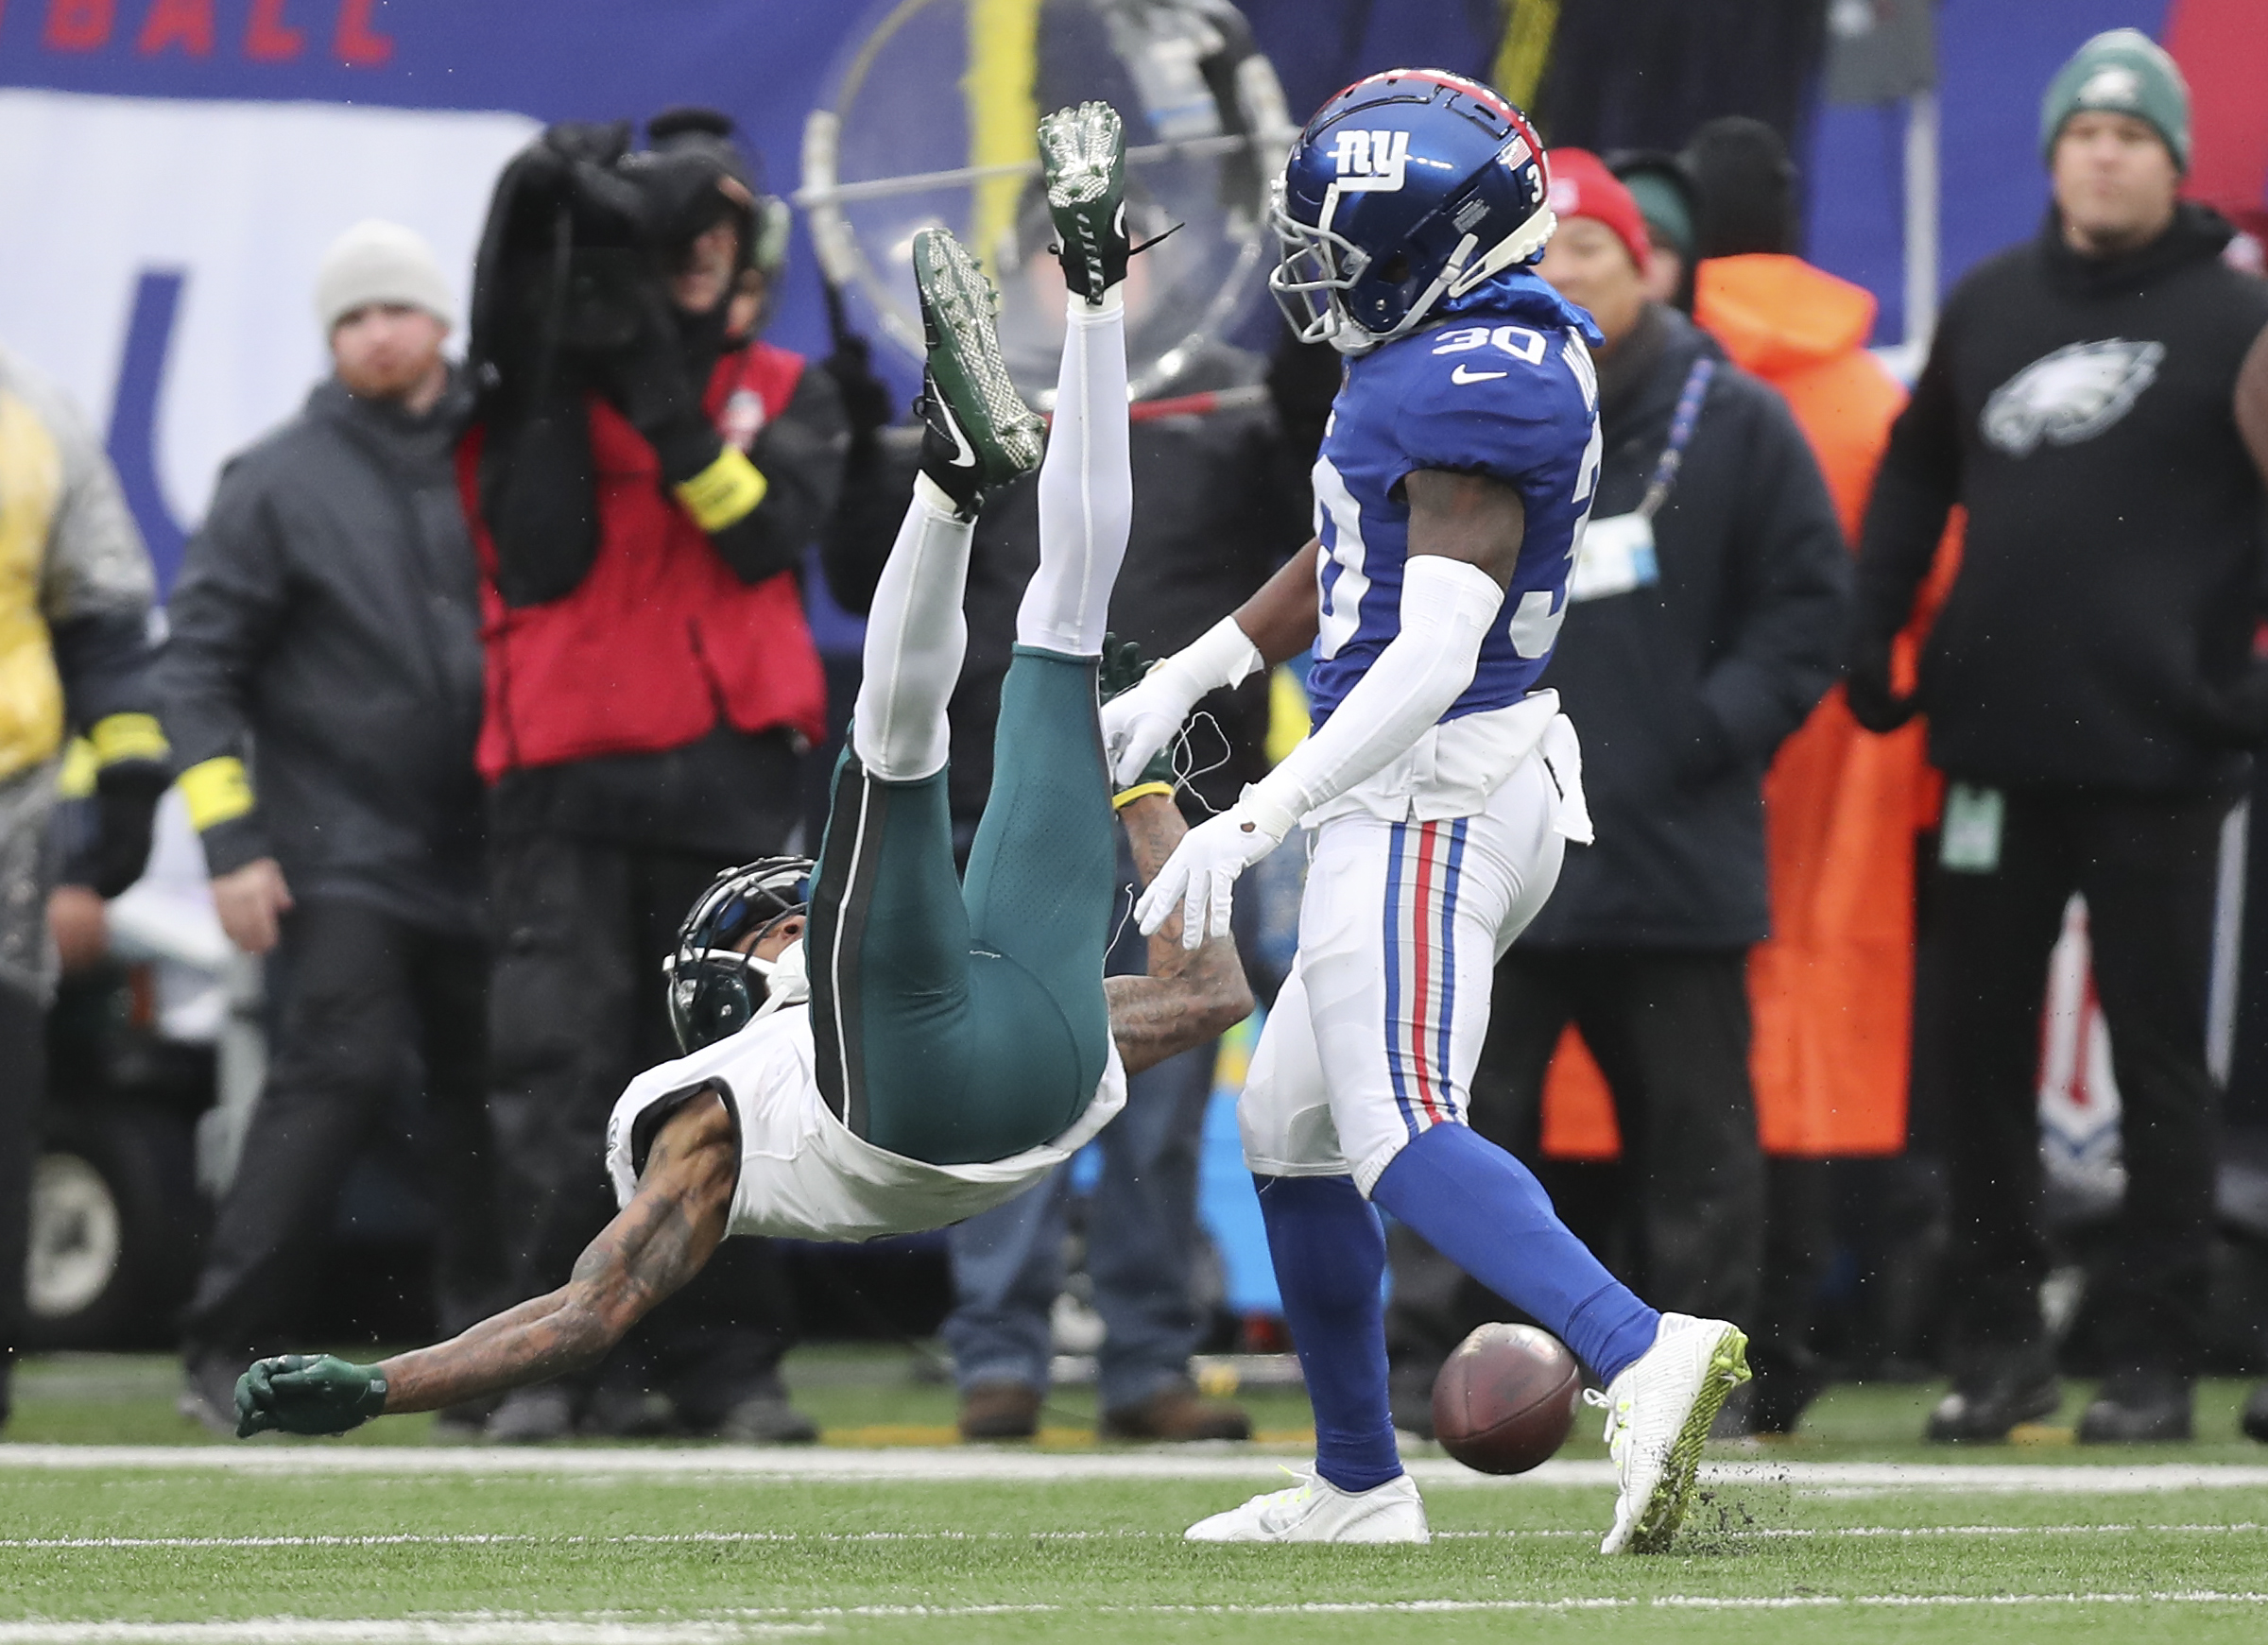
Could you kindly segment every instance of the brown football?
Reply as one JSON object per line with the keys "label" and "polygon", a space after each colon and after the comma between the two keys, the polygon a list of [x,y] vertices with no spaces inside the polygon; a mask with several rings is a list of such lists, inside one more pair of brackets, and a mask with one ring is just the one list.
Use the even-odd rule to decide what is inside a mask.
{"label": "brown football", "polygon": [[1452,1458],[1480,1472],[1503,1475],[1529,1471],[1555,1455],[1572,1431],[1583,1386],[1575,1359],[1558,1340],[1534,1326],[1493,1323],[1477,1328],[1451,1355],[1436,1378],[1431,1400],[1436,1438]]}

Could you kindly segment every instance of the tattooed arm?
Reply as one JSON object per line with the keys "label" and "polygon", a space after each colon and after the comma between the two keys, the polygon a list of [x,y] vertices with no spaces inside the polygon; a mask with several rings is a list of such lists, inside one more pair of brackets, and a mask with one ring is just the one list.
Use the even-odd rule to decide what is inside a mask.
{"label": "tattooed arm", "polygon": [[696,1098],[662,1126],[633,1199],[585,1250],[566,1286],[490,1318],[449,1341],[365,1367],[324,1356],[289,1355],[256,1362],[236,1389],[240,1438],[273,1429],[303,1433],[343,1432],[373,1415],[434,1410],[488,1394],[532,1383],[594,1364],[636,1321],[699,1272],[724,1236],[739,1165],[733,1125],[722,1101],[712,1089]]}
{"label": "tattooed arm", "polygon": [[[1217,936],[1194,951],[1182,949],[1177,913],[1148,938],[1148,975],[1108,978],[1105,985],[1113,1034],[1127,1074],[1138,1073],[1177,1054],[1213,1040],[1250,1013],[1254,1002],[1232,940]],[[1129,841],[1139,879],[1146,886],[1188,830],[1174,800],[1160,794],[1134,800],[1118,814]]]}
{"label": "tattooed arm", "polygon": [[633,1198],[583,1252],[566,1287],[484,1321],[449,1342],[389,1359],[378,1367],[387,1379],[386,1414],[432,1410],[593,1365],[639,1319],[697,1274],[724,1236],[739,1164],[733,1125],[721,1099],[712,1090],[689,1103],[661,1128]]}

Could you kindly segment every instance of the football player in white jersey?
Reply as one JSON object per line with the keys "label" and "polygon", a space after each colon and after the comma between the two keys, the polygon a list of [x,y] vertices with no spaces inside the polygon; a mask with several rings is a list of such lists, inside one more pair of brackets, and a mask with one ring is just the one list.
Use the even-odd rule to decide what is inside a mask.
{"label": "football player in white jersey", "polygon": [[1145,933],[1179,912],[1186,943],[1227,931],[1233,882],[1302,823],[1315,831],[1295,966],[1268,1018],[1239,1111],[1284,1305],[1317,1420],[1316,1466],[1302,1482],[1192,1526],[1195,1541],[1424,1541],[1429,1527],[1390,1426],[1382,1306],[1383,1239],[1366,1195],[1564,1340],[1602,1381],[1622,1492],[1603,1552],[1658,1551],[1674,1536],[1713,1414],[1746,1373],[1744,1335],[1728,1322],[1659,1314],[1621,1285],[1560,1223],[1532,1174],[1465,1123],[1464,1099],[1485,1038],[1493,964],[1552,892],[1567,841],[1589,839],[1574,732],[1538,679],[1550,659],[1600,463],[1591,319],[1531,272],[1554,227],[1545,154],[1523,115],[1485,85],[1435,71],[1400,69],[1362,80],[1323,106],[1293,147],[1272,215],[1285,252],[1271,283],[1306,339],[1332,341],[1349,360],[1314,473],[1318,538],[1238,611],[1105,708],[1105,738],[1122,772],[1151,759],[1200,695],[1314,645],[1314,733],[1227,813],[1192,831],[1138,904]]}
{"label": "football player in white jersey", "polygon": [[[436,1409],[592,1364],[643,1314],[692,1277],[729,1233],[853,1241],[943,1226],[1013,1197],[1068,1158],[1124,1105],[1125,1074],[1218,1037],[1252,1004],[1231,944],[1153,939],[1148,977],[1103,979],[1116,896],[1111,791],[1095,713],[1104,620],[1131,510],[1122,291],[1125,264],[1123,138],[1115,112],[1091,103],[1047,118],[1040,141],[1071,295],[1055,425],[1040,477],[1040,561],[1019,613],[1017,656],[1004,683],[993,788],[963,882],[954,866],[946,792],[947,708],[966,645],[961,601],[981,491],[1040,463],[1040,425],[1015,395],[998,353],[992,290],[965,251],[941,229],[917,234],[913,255],[930,339],[922,476],[877,591],[868,623],[863,680],[818,863],[776,858],[721,877],[689,917],[668,979],[673,1021],[689,1054],[634,1080],[611,1119],[607,1163],[624,1208],[579,1259],[570,1282],[438,1345],[369,1366],[292,1354],[258,1362],[238,1381],[239,1431],[339,1432],[377,1414]],[[1136,775],[1115,797],[1140,869],[1153,873],[1184,832],[1168,783]]]}

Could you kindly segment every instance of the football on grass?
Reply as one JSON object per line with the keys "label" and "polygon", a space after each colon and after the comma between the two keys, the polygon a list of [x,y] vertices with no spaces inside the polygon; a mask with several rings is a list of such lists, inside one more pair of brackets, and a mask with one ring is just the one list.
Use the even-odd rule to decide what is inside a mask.
{"label": "football on grass", "polygon": [[1572,1431],[1582,1388],[1579,1367],[1571,1352],[1554,1336],[1533,1326],[1491,1322],[1474,1330],[1451,1355],[1436,1378],[1431,1400],[1436,1439],[1453,1459],[1478,1471],[1504,1476],[1536,1468],[1558,1450]]}

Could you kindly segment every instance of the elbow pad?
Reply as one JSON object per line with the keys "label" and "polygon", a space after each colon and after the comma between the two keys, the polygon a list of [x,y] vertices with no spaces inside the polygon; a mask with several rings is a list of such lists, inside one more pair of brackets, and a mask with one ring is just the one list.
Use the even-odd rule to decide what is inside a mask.
{"label": "elbow pad", "polygon": [[1290,828],[1300,817],[1364,781],[1417,743],[1472,683],[1482,644],[1502,610],[1505,592],[1478,566],[1433,555],[1413,556],[1404,564],[1400,631],[1342,701],[1328,722],[1244,796],[1267,827]]}

